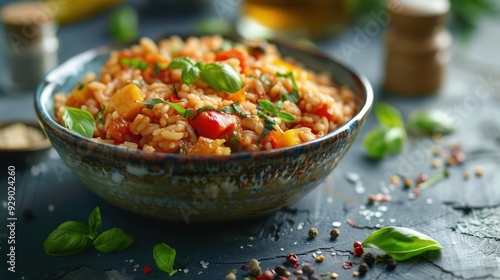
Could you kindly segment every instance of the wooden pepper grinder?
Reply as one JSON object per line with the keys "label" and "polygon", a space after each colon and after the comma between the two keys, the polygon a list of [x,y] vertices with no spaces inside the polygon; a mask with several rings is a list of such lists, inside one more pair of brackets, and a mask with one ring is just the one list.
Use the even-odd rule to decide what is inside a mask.
{"label": "wooden pepper grinder", "polygon": [[393,93],[401,95],[428,95],[434,93],[441,87],[450,57],[449,51],[452,41],[450,33],[443,27],[450,8],[449,0],[388,0],[388,7],[390,15],[390,25],[385,34],[386,54],[384,87]]}

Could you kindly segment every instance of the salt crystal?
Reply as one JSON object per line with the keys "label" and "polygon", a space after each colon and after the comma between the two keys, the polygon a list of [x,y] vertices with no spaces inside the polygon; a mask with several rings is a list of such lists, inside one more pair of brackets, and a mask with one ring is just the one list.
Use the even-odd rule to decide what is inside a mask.
{"label": "salt crystal", "polygon": [[188,273],[189,272],[189,268],[188,270],[187,268],[183,270],[184,273]]}
{"label": "salt crystal", "polygon": [[300,222],[297,227],[297,230],[302,230],[304,227],[304,222]]}
{"label": "salt crystal", "polygon": [[294,245],[297,245],[297,242],[294,242]]}
{"label": "salt crystal", "polygon": [[343,224],[342,223],[338,221],[334,221],[332,224],[333,227],[339,227]]}
{"label": "salt crystal", "polygon": [[284,248],[280,248],[281,251],[284,251]]}
{"label": "salt crystal", "polygon": [[332,256],[336,256],[337,255],[336,252],[332,252],[331,255]]}
{"label": "salt crystal", "polygon": [[329,197],[328,196],[326,200],[328,204],[334,203],[333,202],[333,198]]}
{"label": "salt crystal", "polygon": [[134,259],[130,259],[129,263],[130,261],[130,263],[134,262]]}
{"label": "salt crystal", "polygon": [[380,218],[381,217],[383,213],[381,212],[377,212],[379,211],[375,212],[375,217]]}
{"label": "salt crystal", "polygon": [[431,198],[427,198],[426,201],[427,204],[432,204],[433,203],[433,199]]}
{"label": "salt crystal", "polygon": [[318,256],[316,255],[318,254],[314,253],[312,254],[313,258],[316,258]]}
{"label": "salt crystal", "polygon": [[396,221],[397,220],[392,218],[390,219],[389,220],[390,223],[395,223]]}
{"label": "salt crystal", "polygon": [[383,223],[384,221],[383,217],[382,219],[381,217],[379,220],[380,223]]}
{"label": "salt crystal", "polygon": [[388,209],[388,207],[384,205],[382,205],[378,207],[378,210],[382,212],[386,212]]}
{"label": "salt crystal", "polygon": [[240,249],[243,249],[244,247],[245,246],[240,246]]}
{"label": "salt crystal", "polygon": [[358,183],[355,187],[355,192],[359,194],[361,194],[365,193],[365,187],[363,185],[359,184]]}
{"label": "salt crystal", "polygon": [[366,207],[363,203],[362,205],[361,203],[360,208],[362,210],[366,209]]}
{"label": "salt crystal", "polygon": [[345,175],[345,177],[349,182],[354,183],[358,182],[360,179],[360,175],[356,173],[351,172],[347,172]]}
{"label": "salt crystal", "polygon": [[206,262],[202,260],[201,262],[200,260],[200,263],[205,270],[208,266],[209,264],[209,262]]}
{"label": "salt crystal", "polygon": [[140,265],[138,264],[137,264],[132,267],[136,269],[140,267]]}
{"label": "salt crystal", "polygon": [[365,216],[366,220],[369,221],[371,220],[371,217],[369,216]]}
{"label": "salt crystal", "polygon": [[411,192],[409,193],[408,194],[408,198],[411,200],[415,199],[416,197],[415,193]]}
{"label": "salt crystal", "polygon": [[255,240],[255,237],[251,236],[250,235],[249,240]]}

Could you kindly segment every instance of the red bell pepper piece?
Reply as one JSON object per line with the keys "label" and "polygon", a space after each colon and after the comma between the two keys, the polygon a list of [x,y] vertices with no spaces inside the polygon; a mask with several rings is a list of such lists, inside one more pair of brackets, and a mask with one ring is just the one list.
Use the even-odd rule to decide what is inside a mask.
{"label": "red bell pepper piece", "polygon": [[224,139],[228,140],[231,136],[233,132],[236,121],[235,117],[232,115],[217,111],[210,110],[208,111],[204,111],[197,115],[194,119],[190,121],[190,125],[194,128],[198,135],[212,139]]}
{"label": "red bell pepper piece", "polygon": [[138,135],[134,135],[130,130],[130,122],[123,118],[124,117],[119,116],[119,117],[111,121],[108,127],[109,136],[118,143],[122,143],[126,141],[131,142],[136,142],[140,139]]}

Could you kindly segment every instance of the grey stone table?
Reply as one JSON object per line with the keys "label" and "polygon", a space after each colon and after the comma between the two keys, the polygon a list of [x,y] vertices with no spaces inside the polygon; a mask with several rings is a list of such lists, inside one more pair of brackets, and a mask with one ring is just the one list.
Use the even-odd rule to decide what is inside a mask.
{"label": "grey stone table", "polygon": [[[434,96],[419,98],[405,98],[386,95],[380,87],[382,77],[383,53],[379,37],[375,37],[349,56],[341,52],[344,44],[356,44],[356,33],[353,28],[339,38],[319,45],[323,50],[353,66],[368,77],[374,85],[377,100],[387,102],[399,108],[405,118],[412,111],[424,108],[439,108],[448,113],[459,127],[458,131],[438,142],[425,138],[410,138],[401,154],[379,161],[368,160],[361,148],[361,139],[376,122],[372,114],[357,140],[333,173],[316,189],[297,203],[266,217],[233,223],[195,224],[174,223],[143,218],[107,204],[88,190],[62,162],[53,149],[42,160],[17,171],[15,273],[7,271],[6,256],[9,252],[8,235],[6,224],[7,168],[0,169],[0,181],[3,187],[0,193],[1,208],[0,247],[1,256],[0,279],[167,279],[167,275],[156,268],[152,253],[154,244],[165,242],[177,250],[176,264],[182,269],[171,279],[223,279],[229,270],[236,269],[240,280],[249,274],[241,267],[254,258],[260,260],[263,270],[285,264],[289,271],[293,271],[284,259],[290,253],[297,254],[302,264],[312,263],[321,277],[329,280],[331,272],[339,273],[339,279],[350,279],[362,260],[352,254],[353,242],[364,238],[373,231],[385,225],[409,227],[432,236],[444,247],[439,254],[422,256],[401,263],[393,270],[387,270],[385,264],[374,264],[362,279],[500,279],[500,104],[500,74],[492,59],[500,55],[491,45],[496,40],[486,31],[498,28],[498,22],[491,21],[479,30],[472,44],[456,46],[443,89]],[[50,257],[43,250],[44,239],[57,225],[68,220],[86,221],[89,213],[100,205],[104,229],[120,227],[135,238],[135,243],[121,253],[101,254],[91,249],[77,255],[65,257]],[[390,176],[397,174],[415,179],[421,173],[432,175],[440,169],[430,167],[436,145],[445,148],[458,143],[469,158],[463,165],[449,167],[450,177],[417,195],[412,190],[390,185]],[[61,56],[63,60],[86,49],[109,42],[101,27],[107,18],[102,16],[84,23],[63,27],[58,31],[62,43]],[[34,118],[31,95],[13,97],[3,94],[0,98],[0,120]],[[155,37],[165,31],[152,19],[146,19],[141,28],[144,34]],[[391,197],[390,201],[367,205],[367,194],[385,194]],[[187,31],[192,22],[188,19],[163,20],[165,25],[186,23],[181,31]],[[315,226],[320,233],[315,239],[308,239],[308,229]],[[334,228],[340,229],[340,238],[331,241],[328,233]],[[146,265],[154,268],[150,274],[144,276],[143,269]],[[344,262],[353,262],[353,269],[343,269]],[[483,176],[473,175],[478,166],[483,169]],[[319,254],[326,258],[320,264],[314,260]],[[462,177],[465,171],[472,173],[468,181]],[[367,249],[374,254],[383,253]]]}

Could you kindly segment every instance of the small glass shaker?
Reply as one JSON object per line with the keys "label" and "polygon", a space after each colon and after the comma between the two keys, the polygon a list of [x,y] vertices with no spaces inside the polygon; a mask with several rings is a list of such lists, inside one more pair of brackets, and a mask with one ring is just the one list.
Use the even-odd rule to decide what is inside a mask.
{"label": "small glass shaker", "polygon": [[31,90],[36,88],[48,71],[57,66],[58,62],[57,54],[59,47],[59,41],[56,35],[56,26],[53,20],[53,11],[47,5],[42,2],[27,2],[14,2],[7,5],[2,8],[0,15],[4,30],[4,42],[3,50],[7,63],[6,71],[10,73],[10,83],[13,89],[27,89]]}

